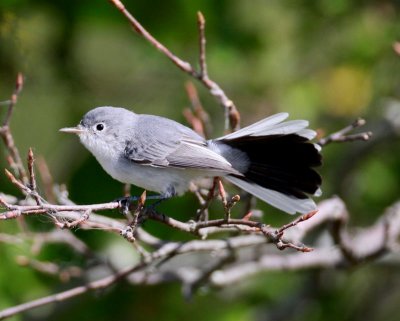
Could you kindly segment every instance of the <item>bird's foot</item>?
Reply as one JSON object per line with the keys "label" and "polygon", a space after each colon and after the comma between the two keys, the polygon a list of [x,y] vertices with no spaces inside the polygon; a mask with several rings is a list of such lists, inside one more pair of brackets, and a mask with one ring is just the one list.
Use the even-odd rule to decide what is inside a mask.
{"label": "bird's foot", "polygon": [[119,203],[119,208],[121,213],[125,216],[127,216],[129,213],[130,212],[132,203],[133,203],[139,199],[138,197],[133,196],[130,196],[126,197],[121,197],[114,200],[114,201]]}

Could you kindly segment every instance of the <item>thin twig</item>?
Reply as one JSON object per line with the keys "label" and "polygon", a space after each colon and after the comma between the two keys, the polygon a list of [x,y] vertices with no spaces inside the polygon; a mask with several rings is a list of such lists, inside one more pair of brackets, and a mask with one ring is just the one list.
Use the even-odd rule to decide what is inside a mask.
{"label": "thin twig", "polygon": [[222,183],[222,180],[218,177],[216,177],[215,180],[217,182],[219,194],[221,198],[224,209],[225,217],[226,222],[229,222],[231,217],[231,212],[232,208],[236,205],[236,203],[240,201],[240,196],[235,194],[232,198],[228,200],[227,198],[225,189]]}
{"label": "thin twig", "polygon": [[208,73],[206,59],[206,47],[205,26],[205,19],[201,11],[197,12],[197,17],[199,33],[199,55],[200,77],[202,78],[208,78]]}
{"label": "thin twig", "polygon": [[21,215],[33,215],[50,213],[54,214],[54,212],[75,212],[98,211],[105,210],[116,209],[120,208],[120,202],[113,202],[96,204],[84,205],[56,205],[52,204],[30,205],[18,205],[4,204],[4,201],[0,200],[0,202],[7,206],[9,211],[0,213],[0,220],[14,219],[18,216],[13,216],[13,212],[17,212]]}
{"label": "thin twig", "polygon": [[228,204],[225,188],[224,187],[222,181],[219,177],[214,178],[217,182],[219,194],[219,197],[220,195],[223,206],[225,215],[225,219],[228,223],[230,219],[230,213],[228,210],[227,204]]}
{"label": "thin twig", "polygon": [[300,223],[310,219],[311,218],[316,214],[318,213],[318,210],[315,210],[301,216],[295,220],[288,224],[286,224],[279,229],[277,230],[278,234],[282,235],[284,231]]}
{"label": "thin twig", "polygon": [[[229,127],[233,130],[237,130],[240,126],[240,115],[233,101],[227,97],[225,93],[218,84],[209,78],[207,73],[197,72],[190,63],[181,59],[175,55],[166,47],[162,44],[149,33],[135,18],[125,7],[121,1],[117,0],[109,0],[128,20],[136,32],[140,35],[172,61],[178,68],[197,79],[202,83],[224,108],[226,117],[226,131]],[[200,48],[201,52],[200,57],[204,56],[204,61],[201,65],[205,66],[205,46],[201,45]]]}
{"label": "thin twig", "polygon": [[[55,225],[61,229],[66,229],[64,228],[70,229],[80,225],[89,219],[89,217],[92,211],[91,209],[86,209],[88,210],[84,211],[80,218],[77,219],[70,222],[59,222],[55,220]],[[54,215],[53,216],[54,218]]]}
{"label": "thin twig", "polygon": [[24,81],[22,73],[18,73],[15,86],[15,89],[9,101],[7,113],[5,119],[4,119],[2,127],[8,127],[10,122],[13,111],[18,99],[18,95],[19,95],[23,87],[23,83]]}
{"label": "thin twig", "polygon": [[17,314],[42,306],[52,303],[64,301],[77,296],[81,295],[90,291],[102,289],[106,288],[110,286],[131,273],[141,268],[143,264],[139,264],[139,265],[122,270],[119,272],[114,274],[78,287],[62,292],[35,300],[19,305],[0,311],[0,320],[3,320]]}
{"label": "thin twig", "polygon": [[138,225],[140,216],[143,211],[145,204],[147,195],[146,190],[144,190],[139,199],[137,203],[137,205],[133,212],[131,222],[130,220],[129,226],[130,226],[134,229],[136,229]]}
{"label": "thin twig", "polygon": [[[76,252],[85,256],[90,257],[94,256],[87,245],[70,231],[68,230],[63,230],[58,229],[47,232],[37,233],[34,234],[33,243],[31,247],[31,251],[33,255],[39,254],[42,248],[46,244],[64,244],[72,249]],[[27,238],[28,236],[21,235],[21,237]]]}
{"label": "thin twig", "polygon": [[364,126],[367,122],[363,119],[361,118],[357,118],[353,123],[338,131],[325,137],[320,139],[317,143],[321,146],[325,146],[330,143],[335,142],[349,142],[359,140],[366,141],[370,139],[373,133],[369,131],[351,135],[345,135],[356,128]]}
{"label": "thin twig", "polygon": [[28,163],[29,181],[29,189],[30,187],[32,197],[34,198],[37,204],[37,205],[41,205],[42,201],[37,191],[37,186],[36,179],[34,171],[34,161],[35,161],[33,153],[32,148],[29,148],[28,155],[28,160],[27,158]]}
{"label": "thin twig", "polygon": [[201,204],[201,206],[197,211],[195,219],[196,221],[200,220],[204,218],[203,216],[207,214],[208,214],[208,209],[212,201],[215,197],[215,191],[217,183],[217,179],[213,179],[213,183],[210,189],[209,190],[207,195],[205,199]]}
{"label": "thin twig", "polygon": [[26,186],[14,176],[11,172],[6,169],[4,170],[7,177],[10,181],[13,184],[18,188],[24,193],[26,194],[30,194],[31,193],[31,189]]}
{"label": "thin twig", "polygon": [[210,119],[210,117],[204,108],[201,102],[196,88],[192,82],[188,81],[185,86],[186,91],[190,101],[192,109],[196,118],[200,120],[201,123],[203,128],[202,132],[205,133],[202,135],[206,138],[209,138],[212,132],[212,125]]}
{"label": "thin twig", "polygon": [[204,137],[206,137],[203,125],[200,119],[196,116],[193,113],[189,108],[185,108],[183,111],[183,114],[187,121],[191,126],[193,130],[201,136]]}
{"label": "thin twig", "polygon": [[58,276],[62,282],[66,282],[73,278],[80,277],[83,273],[82,269],[76,266],[62,267],[52,262],[46,262],[40,261],[24,256],[17,256],[16,260],[18,264],[25,267],[29,267],[35,270],[44,274],[53,275]]}
{"label": "thin twig", "polygon": [[9,155],[7,159],[14,169],[15,169],[17,177],[21,178],[24,183],[28,183],[28,178],[19,152],[15,144],[14,139],[11,133],[10,128],[10,122],[13,111],[18,99],[18,95],[19,95],[23,87],[23,76],[20,72],[17,76],[15,88],[8,105],[7,113],[5,117],[2,125],[0,128],[0,135],[8,151]]}
{"label": "thin twig", "polygon": [[38,171],[40,175],[41,181],[44,188],[44,193],[46,198],[50,203],[54,203],[56,202],[56,198],[54,192],[54,182],[48,166],[46,161],[43,157],[39,156],[38,155],[36,163]]}

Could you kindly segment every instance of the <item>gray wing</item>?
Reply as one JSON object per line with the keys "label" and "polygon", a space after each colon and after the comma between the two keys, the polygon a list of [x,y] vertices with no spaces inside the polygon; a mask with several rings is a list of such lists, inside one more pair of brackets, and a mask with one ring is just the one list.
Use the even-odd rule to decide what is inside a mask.
{"label": "gray wing", "polygon": [[207,143],[203,138],[187,127],[168,119],[160,117],[147,115],[140,115],[131,139],[127,141],[124,153],[129,160],[139,164],[156,167],[164,167],[187,168],[210,170],[221,171],[231,173],[236,173],[231,164],[222,156],[207,147]]}

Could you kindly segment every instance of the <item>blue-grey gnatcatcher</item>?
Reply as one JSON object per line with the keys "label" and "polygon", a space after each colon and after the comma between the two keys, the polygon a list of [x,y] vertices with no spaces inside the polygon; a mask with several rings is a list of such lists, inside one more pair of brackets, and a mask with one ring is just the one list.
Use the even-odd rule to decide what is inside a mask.
{"label": "blue-grey gnatcatcher", "polygon": [[313,130],[307,129],[308,122],[303,120],[284,121],[288,116],[287,112],[276,114],[235,132],[216,139],[206,140],[191,129],[172,120],[157,116],[136,114],[124,108],[108,107],[99,107],[87,112],[77,127],[60,129],[60,131],[77,134],[85,147],[94,155],[106,172],[118,181],[135,185],[159,193],[165,198],[184,193],[189,187],[190,182],[198,178],[222,176],[232,183],[270,204],[288,213],[308,213],[316,208],[315,202],[306,195],[310,194],[316,196],[320,194],[321,177],[312,168],[321,164],[320,146],[309,142],[316,134]]}

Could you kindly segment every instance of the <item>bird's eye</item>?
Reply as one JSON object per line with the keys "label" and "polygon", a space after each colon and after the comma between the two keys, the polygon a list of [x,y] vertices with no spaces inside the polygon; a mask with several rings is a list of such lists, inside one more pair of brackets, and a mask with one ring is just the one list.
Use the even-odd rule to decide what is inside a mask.
{"label": "bird's eye", "polygon": [[98,123],[95,127],[97,131],[101,131],[104,130],[105,126],[103,123]]}

